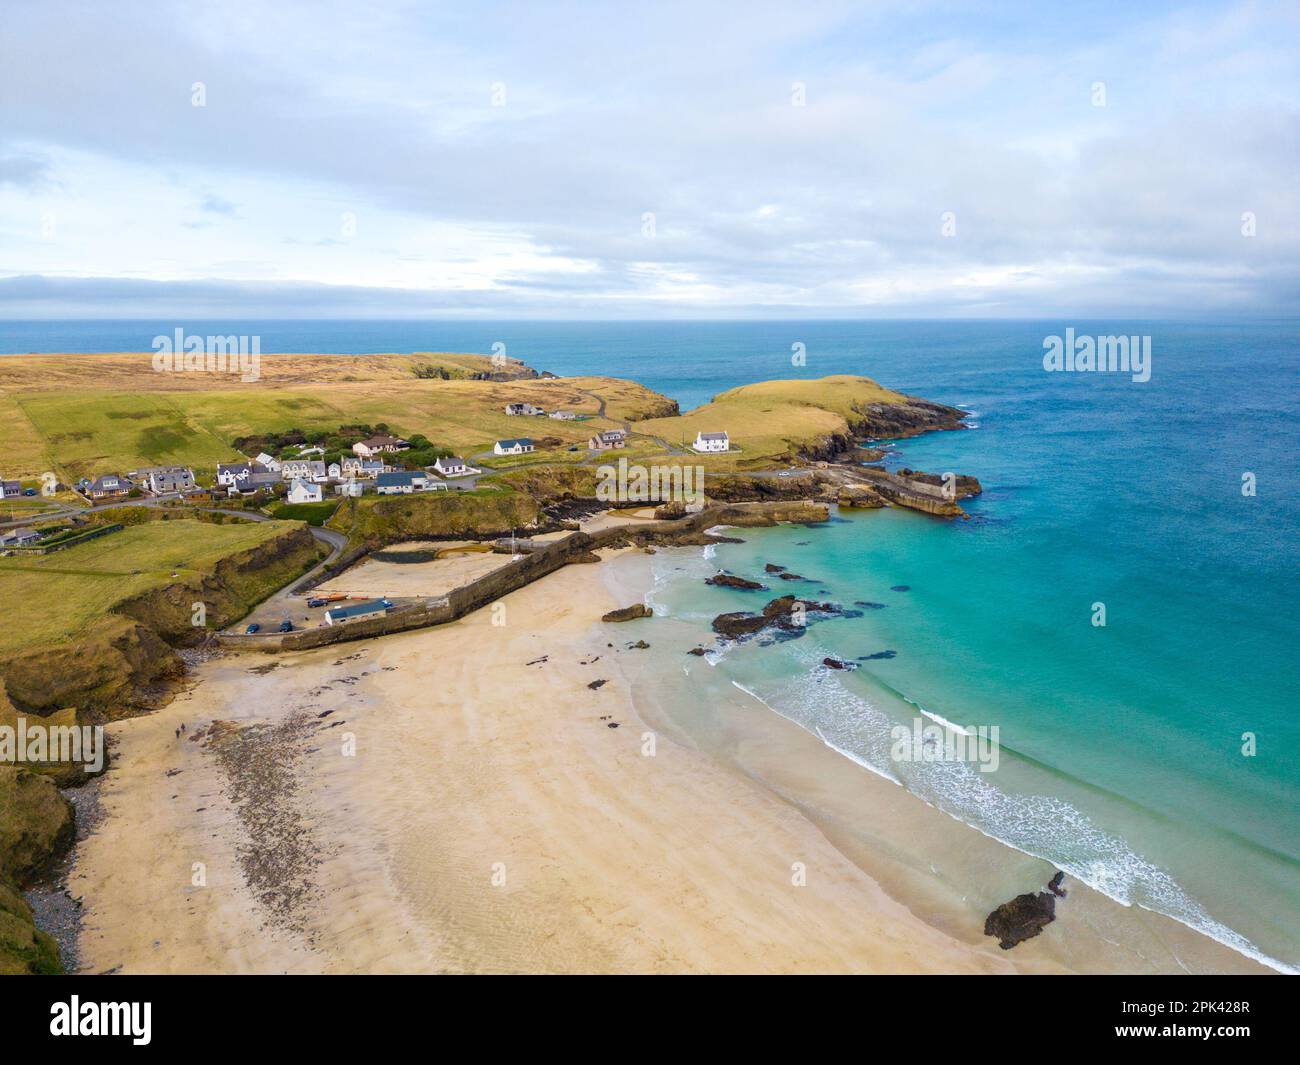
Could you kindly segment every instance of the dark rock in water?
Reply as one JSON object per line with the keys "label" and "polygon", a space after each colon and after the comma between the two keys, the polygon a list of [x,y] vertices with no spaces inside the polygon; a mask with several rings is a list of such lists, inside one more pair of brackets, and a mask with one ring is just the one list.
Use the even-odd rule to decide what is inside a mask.
{"label": "dark rock in water", "polygon": [[792,595],[785,595],[772,600],[763,608],[763,615],[769,618],[787,617],[793,613],[797,604],[802,606],[803,611],[830,614],[839,614],[839,609],[834,603],[800,599]]}
{"label": "dark rock in water", "polygon": [[835,670],[850,670],[856,668],[853,664],[844,662],[833,658],[828,657],[823,659],[823,664],[829,668]]}
{"label": "dark rock in water", "polygon": [[746,612],[733,612],[716,616],[712,623],[713,630],[724,637],[735,638],[755,634],[770,625],[787,630],[802,630],[803,626],[795,621],[794,617],[797,607],[801,607],[804,613],[840,614],[839,608],[833,603],[802,600],[792,595],[786,595],[772,600],[764,607],[761,614]]}
{"label": "dark rock in water", "polygon": [[798,542],[795,542],[795,546],[806,546],[810,544],[810,541],[802,541]]}
{"label": "dark rock in water", "polygon": [[1064,872],[1058,870],[1046,887],[1057,897],[1064,898],[1067,894],[1066,890],[1061,887],[1064,877]]}
{"label": "dark rock in water", "polygon": [[715,617],[711,626],[714,632],[724,636],[733,638],[758,632],[768,624],[769,619],[762,615],[756,615],[746,612],[731,612]]}
{"label": "dark rock in water", "polygon": [[601,621],[606,622],[624,622],[653,615],[653,610],[644,604],[634,604],[630,606],[612,611],[602,616]]}
{"label": "dark rock in water", "polygon": [[859,600],[853,605],[870,609],[884,609],[886,604],[876,602]]}
{"label": "dark rock in water", "polygon": [[619,727],[619,723],[615,722],[611,722],[607,724],[607,728],[615,729]]}
{"label": "dark rock in water", "polygon": [[730,587],[745,590],[765,590],[765,586],[758,582],[750,580],[727,573],[719,573],[705,580],[705,584],[717,586]]}
{"label": "dark rock in water", "polygon": [[648,649],[651,645],[647,642],[643,640],[640,640],[636,642],[628,645],[628,649]]}
{"label": "dark rock in water", "polygon": [[897,592],[907,592],[911,590],[909,585],[897,585],[895,586],[891,586],[890,590]]}
{"label": "dark rock in water", "polygon": [[588,683],[587,688],[594,690],[598,689],[608,682],[604,679],[599,679]]}
{"label": "dark rock in water", "polygon": [[998,938],[1001,949],[1010,949],[1019,943],[1039,934],[1045,926],[1055,920],[1055,896],[1047,892],[1023,894],[1000,906],[987,916],[983,933]]}
{"label": "dark rock in water", "polygon": [[870,660],[886,660],[896,657],[897,652],[891,649],[859,657],[863,661]]}
{"label": "dark rock in water", "polygon": [[780,574],[780,579],[787,580],[794,580],[805,581],[809,579],[799,574],[786,571]]}
{"label": "dark rock in water", "polygon": [[707,653],[705,648],[700,645],[689,650],[687,653],[696,656],[703,656]]}
{"label": "dark rock in water", "polygon": [[767,563],[764,570],[768,573],[782,573],[788,568],[779,564]]}

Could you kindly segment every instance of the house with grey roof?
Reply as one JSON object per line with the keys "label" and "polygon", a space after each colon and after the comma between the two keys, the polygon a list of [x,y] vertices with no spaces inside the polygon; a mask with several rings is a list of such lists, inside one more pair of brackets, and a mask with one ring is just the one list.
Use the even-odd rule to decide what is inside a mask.
{"label": "house with grey roof", "polygon": [[187,492],[194,489],[196,485],[195,476],[192,469],[180,466],[160,466],[144,468],[134,471],[130,475],[139,486],[156,495]]}
{"label": "house with grey roof", "polygon": [[697,452],[706,453],[714,453],[725,452],[729,450],[729,438],[726,432],[701,432],[697,432],[697,437],[692,446]]}

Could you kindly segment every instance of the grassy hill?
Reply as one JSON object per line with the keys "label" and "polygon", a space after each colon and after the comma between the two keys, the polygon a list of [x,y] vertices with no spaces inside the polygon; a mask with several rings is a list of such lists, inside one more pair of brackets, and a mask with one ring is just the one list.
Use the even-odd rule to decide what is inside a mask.
{"label": "grassy hill", "polygon": [[[887,389],[866,377],[848,375],[757,383],[725,391],[700,408],[679,415],[676,403],[635,382],[609,377],[544,378],[515,363],[504,381],[489,357],[476,355],[264,355],[258,382],[242,382],[235,374],[154,372],[150,354],[116,355],[14,356],[0,360],[0,473],[7,477],[32,477],[53,469],[66,484],[87,476],[157,464],[185,464],[208,471],[218,462],[238,459],[233,440],[295,429],[332,430],[346,424],[386,424],[394,433],[426,436],[434,446],[456,451],[478,466],[501,470],[551,463],[566,465],[607,461],[587,454],[586,440],[598,430],[626,426],[631,432],[627,448],[617,454],[631,462],[688,461],[721,471],[752,469],[840,450],[854,435],[894,435],[955,424],[958,412]],[[701,458],[688,450],[698,431],[728,431],[735,451]],[[517,400],[582,415],[581,422],[505,415],[504,406]],[[522,435],[538,442],[538,452],[517,458],[492,457],[493,441]],[[416,376],[416,371],[447,373],[447,377]]]}
{"label": "grassy hill", "polygon": [[878,409],[896,408],[901,414],[924,402],[883,387],[869,378],[851,375],[836,375],[815,379],[765,381],[739,387],[719,394],[710,402],[677,417],[646,420],[635,426],[640,433],[655,434],[676,446],[689,446],[699,432],[727,431],[735,451],[700,459],[707,468],[720,470],[756,468],[817,451],[828,441],[868,433],[877,422],[883,433],[891,430],[891,416],[877,414]]}
{"label": "grassy hill", "polygon": [[[150,353],[134,354],[13,356],[0,361],[0,475],[31,478],[53,469],[68,484],[81,477],[157,464],[180,464],[207,467],[239,457],[232,444],[236,438],[291,429],[331,429],[346,423],[386,423],[395,433],[425,435],[436,444],[470,455],[490,450],[495,439],[520,436],[556,438],[556,459],[573,462],[567,446],[584,443],[593,432],[632,420],[675,412],[672,402],[634,382],[602,377],[538,378],[520,364],[512,363],[505,380],[486,378],[502,373],[489,357],[477,355],[263,355],[258,381],[242,382],[236,374],[155,372]],[[511,417],[503,413],[506,403],[528,401],[549,410],[566,409],[587,417],[582,421]],[[415,376],[431,367],[448,372],[448,379]]]}
{"label": "grassy hill", "polygon": [[271,541],[293,526],[287,522],[254,522],[220,525],[191,520],[174,520],[143,523],[43,557],[0,557],[0,616],[16,622],[0,627],[0,661],[8,653],[35,645],[48,645],[73,638],[118,604],[147,591],[176,583],[179,579],[204,577],[223,559]]}

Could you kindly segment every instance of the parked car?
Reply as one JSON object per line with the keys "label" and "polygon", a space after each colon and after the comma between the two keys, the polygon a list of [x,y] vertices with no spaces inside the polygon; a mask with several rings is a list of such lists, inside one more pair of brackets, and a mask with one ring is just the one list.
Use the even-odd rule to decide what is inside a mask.
{"label": "parked car", "polygon": [[315,608],[323,606],[327,604],[328,600],[318,597],[308,598],[307,604],[309,608]]}
{"label": "parked car", "polygon": [[293,624],[289,619],[285,619],[280,625],[278,631],[282,633],[285,633],[293,631]]}
{"label": "parked car", "polygon": [[37,493],[35,488],[30,488],[30,487],[24,490],[24,496],[31,497],[35,496]]}
{"label": "parked car", "polygon": [[254,634],[260,631],[261,627],[259,623],[250,623],[246,629],[246,634]]}

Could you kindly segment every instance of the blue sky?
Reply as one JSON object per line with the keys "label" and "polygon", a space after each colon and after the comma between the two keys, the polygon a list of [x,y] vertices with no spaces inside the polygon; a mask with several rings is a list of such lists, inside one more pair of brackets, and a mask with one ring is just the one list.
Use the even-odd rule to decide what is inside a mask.
{"label": "blue sky", "polygon": [[0,48],[0,317],[333,316],[592,318],[1292,314],[1297,306],[1300,18],[1295,4],[1107,5],[751,3],[467,4],[42,3],[7,4]]}

